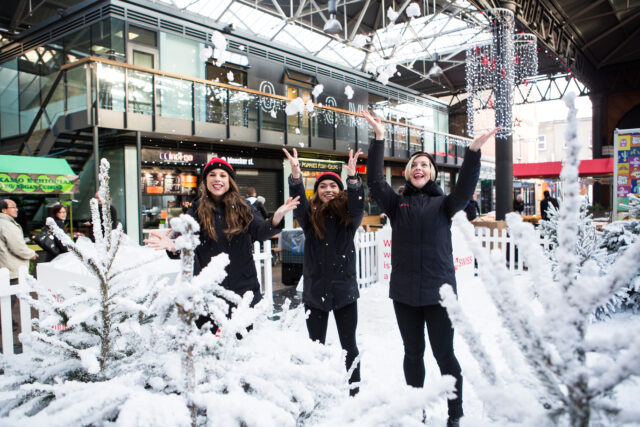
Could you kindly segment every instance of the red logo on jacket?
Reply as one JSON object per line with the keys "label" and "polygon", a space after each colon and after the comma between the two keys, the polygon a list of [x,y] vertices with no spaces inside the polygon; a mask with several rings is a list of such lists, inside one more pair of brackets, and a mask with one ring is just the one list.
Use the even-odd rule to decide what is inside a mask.
{"label": "red logo on jacket", "polygon": [[410,204],[408,203],[402,203],[398,206],[403,207],[410,207]]}

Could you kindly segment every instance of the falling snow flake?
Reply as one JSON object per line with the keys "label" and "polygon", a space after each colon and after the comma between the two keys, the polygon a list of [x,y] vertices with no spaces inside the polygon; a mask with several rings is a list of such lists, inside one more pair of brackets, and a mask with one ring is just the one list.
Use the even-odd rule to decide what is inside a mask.
{"label": "falling snow flake", "polygon": [[392,7],[389,7],[387,11],[387,17],[391,22],[395,22],[399,15]]}
{"label": "falling snow flake", "polygon": [[203,49],[202,49],[199,54],[200,59],[202,62],[206,62],[212,55],[213,53],[213,51],[211,47],[207,47]]}
{"label": "falling snow flake", "polygon": [[349,85],[347,85],[344,90],[344,92],[348,99],[350,100],[353,98],[354,92],[353,88]]}
{"label": "falling snow flake", "polygon": [[300,134],[301,133],[299,128],[295,128],[295,132],[296,134]]}
{"label": "falling snow flake", "polygon": [[234,75],[232,71],[229,71],[227,74],[227,78],[229,82],[235,81],[234,80]]}
{"label": "falling snow flake", "polygon": [[304,112],[305,104],[301,97],[297,97],[297,98],[290,102],[285,109],[285,111],[288,116],[293,115]]}
{"label": "falling snow flake", "polygon": [[318,84],[313,88],[312,95],[316,98],[323,92],[324,88],[323,84]]}
{"label": "falling snow flake", "polygon": [[271,117],[275,119],[276,117],[277,119],[277,113],[275,109],[272,109],[270,113]]}
{"label": "falling snow flake", "polygon": [[408,18],[416,18],[420,16],[421,14],[420,8],[417,2],[412,2],[407,8],[405,12]]}

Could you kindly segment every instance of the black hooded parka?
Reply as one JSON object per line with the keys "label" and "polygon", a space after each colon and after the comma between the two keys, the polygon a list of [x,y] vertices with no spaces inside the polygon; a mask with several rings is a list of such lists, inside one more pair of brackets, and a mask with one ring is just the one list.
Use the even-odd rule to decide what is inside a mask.
{"label": "black hooded parka", "polygon": [[481,153],[472,151],[467,148],[455,188],[450,195],[445,195],[437,183],[431,180],[421,189],[417,189],[408,180],[402,195],[397,194],[385,180],[383,173],[384,141],[372,141],[368,153],[367,173],[368,185],[373,198],[380,206],[389,219],[392,227],[391,259],[392,265],[389,297],[396,301],[415,307],[440,304],[439,288],[446,283],[450,284],[456,293],[456,283],[452,251],[451,230],[451,221],[454,214],[465,208],[475,189],[479,175]]}
{"label": "black hooded parka", "polygon": [[354,241],[354,236],[363,218],[364,206],[364,201],[362,184],[359,178],[357,183],[351,183],[347,180],[347,207],[350,220],[349,224],[343,224],[340,219],[327,212],[324,217],[325,223],[325,235],[322,239],[317,236],[309,219],[310,205],[306,197],[302,178],[295,181],[290,175],[289,179],[290,197],[300,196],[300,203],[294,211],[295,216],[303,230],[305,235],[303,270],[304,283],[303,294],[303,303],[315,308],[326,312],[344,307],[356,301],[359,297],[359,293],[355,267],[356,257]]}
{"label": "black hooded parka", "polygon": [[214,224],[217,240],[212,239],[207,233],[200,220],[197,213],[198,201],[195,201],[187,213],[193,217],[200,225],[200,244],[195,248],[194,267],[193,275],[198,275],[202,269],[208,265],[212,258],[224,252],[228,254],[230,262],[226,269],[227,275],[220,285],[226,289],[232,291],[241,296],[248,291],[254,292],[253,306],[261,300],[260,288],[252,252],[253,242],[266,240],[281,231],[284,225],[284,219],[275,228],[270,220],[266,221],[252,208],[253,219],[249,225],[248,230],[235,235],[229,240],[223,231],[226,227],[225,220],[225,210],[221,203],[214,208]]}

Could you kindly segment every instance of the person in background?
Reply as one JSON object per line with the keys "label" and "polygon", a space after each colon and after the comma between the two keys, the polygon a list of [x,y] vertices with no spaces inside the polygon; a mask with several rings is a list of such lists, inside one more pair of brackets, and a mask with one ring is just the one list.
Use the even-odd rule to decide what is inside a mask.
{"label": "person in background", "polygon": [[245,200],[249,206],[253,208],[255,211],[261,215],[263,219],[266,219],[268,216],[263,204],[265,199],[262,197],[263,202],[260,202],[259,198],[256,191],[254,187],[248,187]]}
{"label": "person in background", "polygon": [[266,199],[262,196],[257,196],[256,198],[256,202],[254,206],[263,217],[266,220],[268,217],[268,213],[266,210],[265,205]]}
{"label": "person in background", "polygon": [[[49,215],[55,222],[58,227],[64,231],[66,231],[65,225],[67,216],[67,210],[65,206],[60,203],[57,203],[52,206],[50,210]],[[49,262],[56,258],[59,254],[67,252],[68,250],[62,243],[61,241],[54,236],[55,247],[58,251],[50,251],[45,247],[45,262]],[[47,227],[46,222],[42,227]]]}
{"label": "person in background", "polygon": [[513,205],[513,211],[521,215],[523,214],[524,210],[524,205],[523,196],[519,193],[514,200]]}
{"label": "person in background", "polygon": [[[362,183],[356,172],[356,165],[360,150],[353,154],[353,150],[349,150],[349,158],[347,166],[347,190],[345,191],[340,176],[332,172],[325,172],[317,176],[312,199],[307,201],[296,149],[294,148],[292,157],[287,150],[283,150],[290,162],[292,172],[289,178],[289,192],[301,201],[293,213],[305,234],[303,270],[303,302],[309,314],[306,322],[310,339],[324,344],[327,331],[329,312],[333,311],[341,346],[346,352],[346,368],[348,372],[359,353],[356,342],[358,285],[356,275],[356,258],[354,238],[364,215],[364,195]],[[360,383],[360,363],[358,362],[349,379],[349,384]],[[353,397],[360,389],[355,385],[350,388],[349,394]]]}
{"label": "person in background", "polygon": [[[28,247],[24,239],[22,228],[16,221],[18,214],[18,208],[15,201],[8,199],[2,199],[0,202],[0,268],[7,268],[9,271],[10,285],[18,285],[19,272],[19,268],[23,266],[28,270],[30,259],[35,261],[38,257],[36,252]],[[12,294],[11,299],[11,307],[13,323],[13,332],[14,344],[18,344],[18,335],[21,329],[19,324],[20,314],[19,302],[16,296]]]}
{"label": "person in background", "polygon": [[[188,212],[200,225],[200,243],[195,250],[193,274],[197,275],[208,265],[212,258],[223,252],[228,254],[230,263],[226,268],[227,275],[220,286],[241,296],[248,292],[253,292],[252,307],[262,299],[252,251],[254,241],[263,241],[278,233],[284,226],[284,215],[294,209],[299,203],[298,198],[290,198],[276,210],[271,220],[265,222],[259,215],[254,215],[253,211],[243,199],[235,181],[235,172],[232,166],[223,159],[214,157],[203,167],[202,178],[199,188],[199,198],[194,201]],[[170,237],[173,230],[169,229],[163,232],[152,232],[149,239],[144,240],[148,247],[158,250],[166,250],[172,258],[178,257],[174,242]],[[202,317],[196,324],[200,327],[210,319]],[[212,325],[211,330],[215,332],[218,325]],[[229,304],[229,316],[234,305]]]}
{"label": "person in background", "polygon": [[[392,301],[404,347],[403,367],[406,383],[411,386],[423,388],[425,377],[424,353],[426,347],[424,330],[426,325],[432,352],[437,362],[442,375],[452,375],[455,379],[455,398],[448,400],[448,427],[458,427],[463,414],[462,399],[463,383],[460,366],[454,352],[453,341],[454,331],[446,309],[440,305],[440,287],[446,283],[451,285],[456,293],[456,280],[452,253],[451,224],[453,215],[464,208],[472,198],[480,173],[480,148],[499,128],[475,139],[466,150],[463,163],[453,192],[446,196],[436,182],[438,171],[432,156],[424,151],[412,155],[405,168],[405,190],[402,195],[396,194],[384,178],[384,127],[379,118],[375,118],[367,111],[360,112],[373,128],[375,136],[369,147],[367,163],[367,177],[370,191],[374,199],[388,216],[392,224],[391,260],[392,266],[389,295]],[[426,411],[422,420],[426,423]]]}
{"label": "person in background", "polygon": [[544,198],[540,201],[541,220],[548,220],[549,218],[548,214],[548,210],[552,204],[557,211],[559,208],[559,204],[556,198],[552,197],[551,196],[549,191],[545,189],[544,193]]}
{"label": "person in background", "polygon": [[468,203],[464,209],[465,212],[468,220],[471,221],[475,219],[480,212],[479,206],[477,201],[477,197],[475,193],[474,194],[472,198]]}

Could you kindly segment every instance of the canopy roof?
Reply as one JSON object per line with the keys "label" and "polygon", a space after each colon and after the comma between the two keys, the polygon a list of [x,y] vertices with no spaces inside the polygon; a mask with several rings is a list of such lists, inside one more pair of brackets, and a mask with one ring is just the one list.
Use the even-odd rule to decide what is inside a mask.
{"label": "canopy roof", "polygon": [[0,155],[0,193],[19,194],[55,194],[74,193],[78,191],[77,186],[78,176],[73,172],[66,159],[24,156]]}
{"label": "canopy roof", "polygon": [[[562,162],[557,162],[523,163],[513,165],[513,178],[559,178],[562,167]],[[580,176],[588,176],[613,175],[613,158],[598,159],[582,160],[579,165],[578,171]]]}

